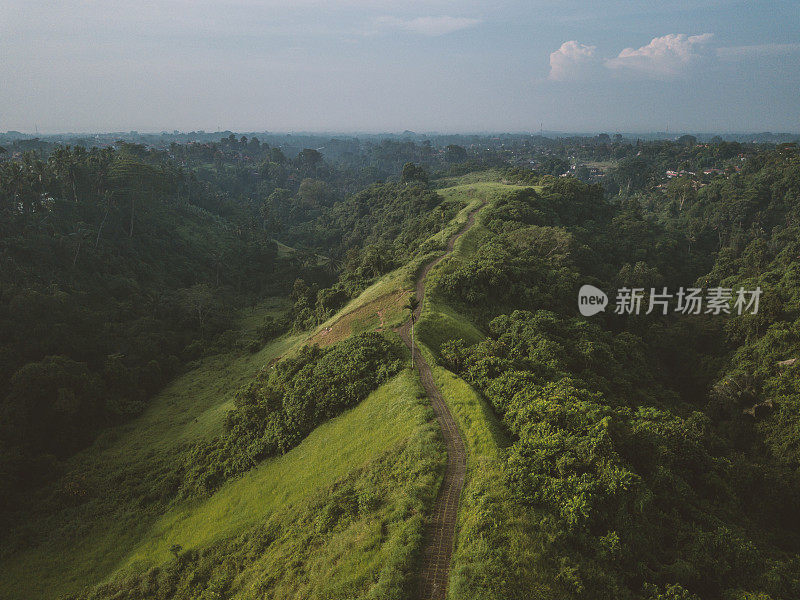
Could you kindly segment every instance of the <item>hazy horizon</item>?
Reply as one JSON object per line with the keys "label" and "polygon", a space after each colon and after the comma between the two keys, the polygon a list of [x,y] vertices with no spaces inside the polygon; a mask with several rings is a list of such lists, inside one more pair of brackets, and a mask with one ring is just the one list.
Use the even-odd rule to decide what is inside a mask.
{"label": "hazy horizon", "polygon": [[124,129],[110,130],[44,131],[11,129],[0,132],[0,134],[18,133],[28,136],[76,136],[89,135],[96,136],[120,134],[153,135],[177,135],[200,134],[206,135],[232,133],[243,135],[302,136],[399,136],[406,135],[429,136],[479,136],[506,135],[513,136],[524,135],[550,137],[571,137],[594,136],[605,133],[611,135],[620,134],[624,137],[639,136],[649,136],[670,137],[684,135],[707,136],[738,136],[767,134],[780,135],[800,135],[800,128],[793,130],[724,130],[710,131],[688,130],[662,131],[653,130],[623,131],[607,128],[579,131],[559,130],[459,130],[445,131],[404,129],[400,130],[281,130],[234,129],[227,128],[216,130],[192,129],[177,130],[157,129],[128,130]]}
{"label": "hazy horizon", "polygon": [[723,0],[666,4],[651,2],[608,2],[600,10],[585,2],[493,2],[429,0],[398,5],[382,0],[298,1],[289,5],[273,0],[172,1],[138,3],[69,1],[61,3],[10,0],[0,19],[0,47],[5,58],[0,65],[0,130],[47,134],[109,132],[234,131],[361,133],[528,133],[613,132],[642,133],[665,132],[747,133],[800,131],[800,21],[796,2],[778,1],[767,5]]}

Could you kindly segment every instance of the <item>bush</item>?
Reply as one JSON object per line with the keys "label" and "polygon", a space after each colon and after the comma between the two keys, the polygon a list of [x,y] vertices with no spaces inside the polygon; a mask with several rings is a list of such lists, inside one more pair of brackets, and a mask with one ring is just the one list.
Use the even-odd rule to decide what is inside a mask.
{"label": "bush", "polygon": [[239,391],[235,398],[235,408],[226,415],[225,432],[210,442],[197,445],[190,454],[186,464],[187,473],[183,488],[183,495],[212,492],[227,478],[250,469],[259,461],[269,456],[285,453],[299,443],[319,424],[358,404],[372,391],[399,371],[401,363],[390,343],[378,333],[366,333],[348,339],[325,349],[314,346],[305,346],[299,354],[260,372],[258,376]]}

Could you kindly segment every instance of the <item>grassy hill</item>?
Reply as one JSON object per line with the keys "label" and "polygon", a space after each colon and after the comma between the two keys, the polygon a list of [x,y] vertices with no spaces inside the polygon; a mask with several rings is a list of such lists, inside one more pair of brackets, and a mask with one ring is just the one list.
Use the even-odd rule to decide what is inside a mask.
{"label": "grassy hill", "polygon": [[[105,432],[94,445],[72,459],[59,486],[63,492],[76,495],[74,505],[53,513],[41,510],[42,520],[18,535],[18,550],[3,553],[0,595],[10,597],[49,598],[107,581],[100,597],[147,572],[172,570],[175,581],[186,577],[187,567],[179,561],[195,560],[191,570],[204,569],[202,557],[251,556],[251,543],[276,527],[285,532],[259,560],[244,560],[226,589],[247,598],[247,585],[268,580],[273,597],[293,597],[326,589],[324,597],[355,597],[369,593],[380,576],[395,592],[409,585],[421,539],[421,520],[437,489],[445,455],[415,375],[408,369],[385,384],[355,408],[315,429],[301,444],[282,456],[268,459],[241,477],[230,480],[210,497],[177,504],[166,500],[175,484],[175,469],[189,444],[217,435],[237,389],[276,357],[293,354],[306,342],[325,346],[366,330],[390,331],[408,317],[404,306],[420,266],[433,255],[423,256],[381,278],[327,321],[308,333],[283,336],[252,355],[233,351],[205,358],[162,390],[139,419]],[[510,514],[495,480],[500,450],[507,442],[491,410],[467,384],[437,365],[434,374],[468,442],[470,473],[456,555],[454,589],[470,593],[467,575],[477,568],[494,577],[495,557],[481,556],[487,520],[503,510],[508,524],[495,532],[519,543],[526,538],[510,533],[526,526],[518,515]],[[451,261],[463,260],[479,245],[486,232],[479,217],[474,227],[460,239],[451,258],[431,273],[418,337],[433,366],[440,343],[452,338],[481,339],[483,333],[436,294],[436,275]],[[314,560],[305,564],[298,549],[312,543],[300,523],[318,519],[341,486],[363,486],[365,478],[380,488],[375,506],[354,511],[336,531],[315,527]],[[430,241],[435,248],[460,229],[472,210],[520,187],[494,182],[457,182],[438,191],[444,197],[459,200],[465,208]],[[247,337],[267,315],[275,316],[287,307],[277,298],[245,312],[240,319],[242,336]],[[296,572],[278,576],[281,555],[295,555]],[[414,455],[414,465],[395,473],[398,459]],[[179,545],[183,559],[173,556]]]}
{"label": "grassy hill", "polygon": [[[490,234],[484,224],[488,211],[479,213],[472,228],[458,240],[450,257],[431,271],[428,276],[423,311],[417,328],[420,347],[433,371],[435,381],[457,422],[468,449],[468,471],[462,502],[448,598],[456,599],[509,598],[523,589],[532,598],[558,595],[545,576],[547,572],[539,560],[541,541],[537,537],[536,520],[514,503],[506,484],[502,468],[503,450],[511,442],[491,407],[470,385],[439,364],[439,349],[448,340],[462,339],[472,344],[483,339],[485,334],[469,317],[447,301],[438,288],[442,275],[456,268],[470,257]],[[475,177],[467,177],[468,182],[441,190],[442,194],[462,194],[484,198],[489,206],[507,194],[525,187],[497,182],[473,181]]]}
{"label": "grassy hill", "polygon": [[[254,354],[231,351],[204,358],[160,392],[143,415],[127,424],[105,431],[92,446],[71,459],[56,493],[74,498],[69,507],[49,513],[46,503],[39,511],[39,521],[18,532],[2,556],[1,597],[47,598],[78,591],[86,586],[175,562],[170,548],[180,544],[184,552],[222,547],[270,522],[288,526],[297,515],[316,511],[312,506],[342,482],[366,470],[373,481],[387,478],[386,456],[400,456],[412,446],[426,465],[395,477],[383,491],[382,515],[362,516],[362,526],[383,533],[355,554],[338,546],[352,541],[317,540],[332,553],[330,568],[342,561],[358,561],[360,569],[342,569],[369,579],[387,565],[386,544],[402,545],[409,561],[419,544],[418,520],[434,495],[444,453],[429,425],[430,411],[420,400],[421,390],[410,371],[405,371],[380,388],[357,407],[317,428],[308,438],[284,456],[266,460],[244,476],[229,481],[211,497],[176,505],[167,499],[175,485],[175,470],[189,444],[217,435],[237,389],[277,356],[291,354],[308,342],[326,345],[362,331],[380,328],[388,332],[408,317],[403,306],[425,256],[381,278],[329,320],[309,333],[281,337]],[[465,208],[431,242],[448,238],[484,198],[489,201],[507,187],[500,184],[466,184],[440,190],[441,195],[461,199]],[[287,305],[275,299],[247,311],[240,317],[242,335],[246,337],[266,316],[279,314]],[[406,487],[418,488],[412,510],[397,508],[408,500]],[[404,543],[385,533],[390,528],[403,530]],[[473,234],[460,243],[459,251],[466,251]],[[475,426],[481,429],[488,414],[481,413]],[[300,583],[285,581],[287,591]],[[36,505],[54,490],[45,490]],[[404,578],[409,576],[410,563],[405,564]]]}
{"label": "grassy hill", "polygon": [[[242,477],[231,481],[210,498],[169,507],[159,503],[143,504],[141,499],[167,486],[187,444],[209,438],[220,431],[225,413],[231,407],[233,393],[265,364],[305,340],[305,335],[282,337],[254,355],[223,354],[204,359],[196,368],[181,376],[156,397],[149,408],[140,418],[104,433],[93,446],[73,458],[59,487],[77,495],[75,505],[48,515],[42,508],[41,519],[13,538],[20,549],[8,548],[3,556],[0,597],[51,598],[95,584],[123,570],[135,570],[169,561],[171,545],[178,543],[187,550],[204,547],[242,533],[278,513],[288,516],[338,481],[389,453],[398,453],[415,441],[430,463],[424,478],[428,496],[435,490],[435,474],[443,459],[436,443],[419,444],[419,436],[431,437],[428,410],[420,400],[421,390],[409,370],[402,373],[376,391],[358,407],[318,427],[309,437],[286,455],[265,461]],[[251,314],[247,320],[259,320]]]}
{"label": "grassy hill", "polygon": [[[352,592],[367,593],[381,577],[410,581],[424,510],[435,492],[444,457],[420,388],[408,369],[373,393],[356,408],[322,425],[286,455],[265,461],[242,477],[229,482],[210,498],[171,510],[155,522],[141,542],[121,563],[121,571],[146,576],[147,570],[176,568],[170,550],[176,543],[182,547],[181,561],[194,561],[199,564],[181,568],[178,577],[188,581],[204,560],[238,561],[232,593],[233,597],[249,597],[251,584],[278,597],[301,597],[312,590],[326,589],[325,597],[349,597]],[[253,556],[252,545],[260,538],[266,552]]]}
{"label": "grassy hill", "polygon": [[[225,413],[231,405],[235,391],[258,372],[265,363],[283,353],[299,340],[299,335],[278,339],[253,355],[231,352],[205,357],[193,368],[178,377],[156,396],[142,416],[123,425],[106,430],[90,447],[71,458],[56,489],[40,490],[41,497],[32,498],[31,506],[40,506],[35,519],[12,538],[12,546],[1,556],[4,577],[0,578],[0,595],[14,597],[13,590],[26,589],[26,597],[52,597],[104,578],[116,568],[127,553],[142,539],[162,508],[159,503],[143,506],[139,498],[157,495],[159,487],[169,488],[173,473],[187,444],[211,437],[221,429]],[[50,494],[72,499],[71,506],[55,512],[45,502]],[[275,311],[268,305],[250,313],[243,320],[243,327]],[[13,545],[30,546],[15,552]],[[40,587],[38,594],[30,587],[31,583]]]}

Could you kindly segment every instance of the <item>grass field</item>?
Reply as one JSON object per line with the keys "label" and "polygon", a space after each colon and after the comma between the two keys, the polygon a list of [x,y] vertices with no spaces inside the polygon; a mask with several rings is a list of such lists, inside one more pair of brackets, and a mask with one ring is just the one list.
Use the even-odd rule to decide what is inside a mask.
{"label": "grass field", "polygon": [[276,244],[278,251],[278,255],[281,257],[285,257],[290,256],[297,251],[293,248],[276,240],[273,240]]}
{"label": "grass field", "polygon": [[231,536],[265,518],[277,510],[291,507],[313,492],[329,486],[355,469],[360,468],[410,436],[412,431],[429,420],[428,410],[419,402],[422,391],[412,373],[406,370],[374,392],[362,403],[344,414],[317,427],[301,444],[282,456],[265,460],[256,468],[226,484],[210,498],[174,509],[158,520],[149,531],[147,537],[125,560],[124,564],[158,564],[170,557],[169,549],[172,544],[181,544],[184,549],[199,548],[223,538]]}
{"label": "grass field", "polygon": [[[426,512],[439,485],[446,457],[440,435],[431,422],[432,412],[414,374],[407,369],[373,393],[357,407],[319,427],[302,444],[280,458],[265,461],[258,469],[228,484],[210,499],[174,510],[156,524],[149,539],[129,557],[128,564],[117,576],[79,598],[244,598],[353,600],[409,597],[413,585]],[[178,558],[173,558],[168,545],[176,542],[184,546]]]}
{"label": "grass field", "polygon": [[291,301],[285,297],[271,297],[266,299],[254,306],[243,309],[239,319],[239,328],[242,333],[247,334],[252,334],[262,325],[265,318],[268,317],[278,318],[287,312],[291,307]]}
{"label": "grass field", "polygon": [[[0,594],[2,598],[51,598],[106,579],[119,569],[159,564],[170,558],[169,547],[176,542],[188,549],[202,547],[237,534],[278,511],[298,504],[384,453],[407,438],[430,418],[429,409],[418,400],[422,392],[410,371],[404,371],[351,411],[320,426],[297,447],[283,456],[267,460],[243,477],[230,481],[211,497],[200,502],[178,506],[160,516],[110,497],[79,510],[59,515],[64,521],[84,517],[88,525],[76,531],[63,530],[35,548],[10,555],[3,561]],[[105,451],[93,449],[98,454],[90,461],[97,469],[104,458],[114,461],[125,454],[125,448],[134,453],[158,441],[157,437],[139,440],[135,446],[118,442]],[[159,420],[153,418],[148,424],[150,435],[160,431]],[[106,464],[105,478],[113,480],[114,473],[113,462]],[[132,429],[140,432],[145,424],[140,423]],[[164,457],[164,449],[152,452]]]}
{"label": "grass field", "polygon": [[[123,425],[106,430],[91,446],[68,461],[62,481],[31,498],[31,505],[41,507],[0,552],[0,598],[49,599],[108,579],[115,573],[171,563],[170,545],[179,544],[186,549],[206,549],[224,546],[262,526],[266,518],[295,532],[274,550],[276,562],[283,552],[308,552],[299,540],[307,539],[292,524],[299,514],[311,514],[313,498],[330,493],[344,479],[370,466],[372,479],[384,477],[389,467],[373,465],[411,440],[433,466],[416,474],[410,465],[405,471],[420,480],[402,485],[416,487],[413,511],[400,500],[407,492],[384,491],[395,500],[385,506],[386,513],[359,516],[335,539],[316,540],[324,559],[307,559],[316,571],[304,574],[305,580],[285,579],[287,598],[299,590],[326,589],[324,597],[349,597],[348,585],[365,591],[371,578],[382,577],[383,585],[399,589],[413,565],[413,556],[421,541],[421,512],[438,487],[431,474],[441,463],[443,450],[429,424],[430,410],[418,400],[421,392],[414,376],[407,370],[378,390],[359,406],[318,428],[286,456],[267,460],[242,477],[229,481],[213,496],[191,504],[172,506],[159,500],[159,489],[172,489],[176,470],[188,445],[217,434],[237,389],[273,359],[294,351],[327,329],[337,339],[380,326],[380,310],[386,331],[405,321],[408,312],[402,307],[422,264],[434,255],[428,253],[380,279],[313,332],[281,337],[252,354],[235,350],[203,358],[154,397],[142,415]],[[468,441],[471,483],[487,473],[485,465],[497,459],[505,440],[489,409],[471,388],[438,366],[434,373]],[[434,356],[441,341],[455,337],[478,340],[483,333],[434,294],[427,298],[419,334]],[[453,221],[445,226],[445,239],[457,231],[469,215],[484,199],[490,203],[515,186],[484,182],[463,184],[439,190],[443,196],[460,200],[464,207]],[[288,308],[285,300],[269,299],[240,315],[240,333],[247,338],[267,316],[275,316]],[[460,239],[452,260],[469,255],[485,234],[479,219],[474,229]],[[75,500],[64,507],[63,489],[78,490]],[[470,508],[462,516],[466,527],[476,515]],[[262,575],[254,563],[251,576],[256,582]],[[460,541],[457,556],[470,556],[465,547]],[[52,496],[58,498],[59,510],[50,509]],[[438,234],[431,237],[432,248],[442,239]],[[283,597],[277,582],[273,597]],[[399,567],[385,571],[393,560]],[[243,582],[240,594],[249,597]],[[478,491],[469,483],[467,493]]]}

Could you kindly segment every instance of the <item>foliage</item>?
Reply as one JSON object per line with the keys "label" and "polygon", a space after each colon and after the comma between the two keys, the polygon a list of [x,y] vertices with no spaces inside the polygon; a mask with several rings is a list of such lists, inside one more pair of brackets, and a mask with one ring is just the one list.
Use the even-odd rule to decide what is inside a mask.
{"label": "foliage", "polygon": [[[181,364],[202,355],[206,344],[231,326],[234,308],[252,294],[265,292],[284,276],[272,242],[260,228],[236,230],[231,226],[247,211],[243,208],[223,216],[229,207],[212,196],[198,180],[139,146],[123,144],[117,149],[54,148],[46,162],[30,155],[0,164],[0,387],[9,392],[0,394],[0,409],[8,418],[0,436],[0,461],[4,487],[24,491],[28,473],[36,471],[47,453],[63,459],[93,439],[98,429],[141,412],[150,396],[176,373]],[[68,383],[58,369],[73,370],[80,363],[82,384]]]}
{"label": "foliage", "polygon": [[214,492],[225,479],[250,469],[266,457],[285,453],[295,446],[319,424],[354,406],[399,370],[400,360],[394,357],[391,345],[379,334],[369,333],[356,336],[325,349],[314,346],[305,346],[298,355],[286,359],[266,370],[237,393],[235,407],[226,417],[224,434],[205,444],[198,445],[187,457],[187,473],[183,494]]}
{"label": "foliage", "polygon": [[[4,571],[17,582],[64,554],[40,592],[56,578],[105,583],[79,597],[408,597],[426,509],[433,497],[444,457],[430,428],[353,474],[374,446],[382,451],[408,435],[402,424],[383,423],[381,441],[372,436],[378,412],[358,422],[347,420],[401,366],[396,347],[378,334],[361,335],[324,349],[307,347],[278,363],[270,362],[299,338],[281,335],[318,326],[378,277],[413,272],[424,254],[441,248],[440,228],[465,204],[488,200],[473,231],[461,240],[453,257],[430,272],[417,338],[469,445],[469,464],[450,594],[454,598],[787,599],[799,597],[800,403],[800,266],[800,161],[796,147],[718,141],[641,142],[605,135],[558,141],[505,138],[483,144],[457,135],[431,143],[389,139],[366,144],[342,140],[279,148],[246,136],[170,146],[169,154],[123,141],[106,150],[59,148],[37,141],[9,146],[15,156],[0,163],[0,384],[0,481],[31,504],[2,514],[18,528],[4,539]],[[611,291],[622,286],[762,287],[758,315],[576,315],[574,296],[583,282]],[[250,347],[214,377],[198,369],[180,378],[181,398],[166,394],[127,427],[113,427],[82,454],[100,429],[140,413],[183,363],[206,365],[208,348],[223,349]],[[248,333],[232,329],[234,310],[277,292],[290,311],[255,317]],[[464,175],[448,190],[442,172]],[[300,503],[272,512],[287,496]],[[246,381],[231,404],[226,391]],[[161,414],[162,426],[150,431],[152,414]],[[666,168],[685,173],[665,181]],[[131,571],[109,576],[122,563]]]}
{"label": "foliage", "polygon": [[[539,524],[532,558],[563,597],[598,598],[797,597],[798,520],[792,510],[800,494],[797,476],[797,382],[795,357],[800,349],[796,328],[796,233],[793,196],[798,180],[795,154],[763,154],[760,165],[738,178],[701,189],[690,209],[669,214],[653,210],[664,201],[651,198],[647,213],[631,203],[584,205],[571,199],[592,197],[577,184],[544,184],[543,192],[526,191],[497,204],[485,217],[489,233],[468,257],[443,268],[436,292],[474,318],[489,334],[481,342],[444,341],[438,349],[444,365],[476,387],[494,408],[512,439],[501,470],[512,495],[511,506],[522,507]],[[765,303],[758,315],[734,315],[715,324],[708,318],[598,316],[592,322],[572,316],[578,283],[587,279],[605,290],[627,283],[646,287],[667,284],[763,287]],[[647,253],[646,245],[667,249],[661,257]],[[719,219],[738,204],[736,219]],[[475,590],[467,579],[459,578],[463,590]],[[527,583],[544,596],[554,593]],[[467,543],[464,557],[478,551]],[[486,561],[506,560],[485,554]]]}
{"label": "foliage", "polygon": [[[400,599],[411,596],[425,516],[435,494],[445,459],[443,445],[429,421],[429,408],[422,406],[421,392],[408,373],[389,383],[383,396],[355,421],[344,421],[315,446],[281,458],[290,476],[264,481],[264,474],[271,469],[262,468],[261,479],[249,483],[253,496],[263,498],[267,486],[276,488],[273,506],[253,512],[252,523],[230,535],[199,547],[170,543],[165,561],[121,571],[108,581],[68,598],[162,598],[233,597],[237,598],[306,596],[331,598]],[[370,459],[355,469],[351,463],[353,448],[362,446],[376,428],[364,428],[379,415],[392,421],[389,432],[377,427],[381,435],[392,439],[385,451],[374,453],[383,441],[375,439],[362,450]],[[345,474],[334,478],[331,484],[315,489],[308,483],[328,479],[328,470],[314,477],[318,463],[307,464],[309,454],[329,456],[327,466]],[[395,415],[398,406],[406,406],[402,415]],[[272,464],[271,471],[280,471],[282,465]],[[181,548],[175,557],[170,556],[175,546]]]}

